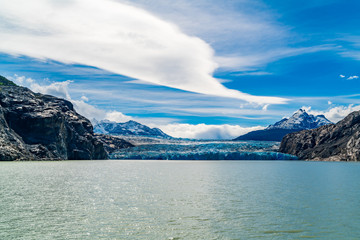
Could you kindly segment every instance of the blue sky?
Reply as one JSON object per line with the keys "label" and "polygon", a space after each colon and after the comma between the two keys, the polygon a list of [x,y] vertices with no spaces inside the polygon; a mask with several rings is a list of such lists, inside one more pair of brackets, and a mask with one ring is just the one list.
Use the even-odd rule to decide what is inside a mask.
{"label": "blue sky", "polygon": [[304,107],[314,114],[324,114],[335,123],[352,111],[360,109],[360,20],[358,16],[360,2],[331,0],[323,1],[232,0],[218,1],[162,0],[69,0],[60,2],[52,0],[35,0],[28,4],[18,0],[9,1],[0,0],[0,74],[9,77],[18,83],[40,92],[53,94],[71,100],[79,112],[90,118],[124,121],[133,119],[149,125],[159,127],[171,135],[182,137],[207,138],[231,138],[254,129],[260,129]]}

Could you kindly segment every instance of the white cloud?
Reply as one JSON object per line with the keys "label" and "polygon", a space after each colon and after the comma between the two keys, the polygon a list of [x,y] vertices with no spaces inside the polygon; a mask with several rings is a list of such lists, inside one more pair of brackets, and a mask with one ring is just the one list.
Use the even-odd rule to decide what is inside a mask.
{"label": "white cloud", "polygon": [[356,60],[360,60],[360,50],[359,52],[360,46],[360,36],[352,35],[354,36],[350,36],[339,39],[339,40],[347,42],[348,44],[343,45],[343,47],[339,53],[341,56],[355,59]]}
{"label": "white cloud", "polygon": [[70,99],[70,100],[73,104],[75,109],[80,115],[84,116],[90,120],[93,121],[93,119],[100,120],[104,119],[104,116],[106,116],[106,112],[105,111],[98,108],[85,102],[82,100],[76,100]]}
{"label": "white cloud", "polygon": [[308,47],[300,48],[295,48],[281,47],[263,52],[257,53],[253,53],[246,55],[242,55],[241,53],[225,55],[216,58],[216,60],[221,67],[227,69],[236,69],[242,71],[251,71],[255,70],[260,66],[266,65],[267,63],[275,61],[280,59],[294,56],[322,51],[330,50],[336,47],[332,45],[321,45],[319,46]]}
{"label": "white cloud", "polygon": [[86,102],[90,100],[85,96],[82,96],[81,99],[82,100]]}
{"label": "white cloud", "polygon": [[341,75],[338,76],[341,78],[345,78],[345,76],[341,74]]}
{"label": "white cloud", "polygon": [[108,0],[71,0],[64,2],[41,0],[26,1],[20,0],[0,0],[0,16],[3,22],[0,26],[0,51],[11,54],[20,54],[42,59],[51,59],[67,63],[78,63],[98,67],[113,72],[156,84],[198,93],[239,99],[260,104],[277,104],[286,103],[286,99],[274,97],[254,96],[239,91],[226,88],[216,79],[211,76],[218,66],[214,59],[214,51],[206,42],[196,37],[189,36],[180,31],[178,27],[157,17],[142,9],[125,4]]}
{"label": "white cloud", "polygon": [[111,112],[107,112],[104,118],[105,119],[115,122],[126,122],[130,120],[133,120],[133,118],[122,113],[117,111],[109,111]]}
{"label": "white cloud", "polygon": [[357,79],[360,77],[358,76],[351,76],[346,79],[350,80]]}
{"label": "white cloud", "polygon": [[[198,36],[210,43],[212,47],[216,50],[217,55],[216,60],[221,67],[239,71],[247,71],[260,68],[264,65],[272,61],[282,58],[316,51],[325,50],[325,46],[319,46],[311,48],[304,48],[288,47],[299,41],[305,40],[297,34],[296,35],[291,32],[291,28],[279,21],[278,15],[274,13],[270,7],[260,0],[243,0],[239,1],[229,0],[218,1],[210,0],[172,0],[170,5],[168,0],[116,0],[118,1],[140,6],[160,16],[164,19],[174,22],[187,34]],[[328,45],[326,48],[331,49],[335,47]]]}
{"label": "white cloud", "polygon": [[39,85],[38,83],[34,82],[30,83],[30,88],[32,91],[41,93],[46,94],[53,95],[64,99],[71,100],[71,98],[68,91],[68,85],[73,81],[67,80],[69,81],[51,83],[50,85]]}
{"label": "white cloud", "polygon": [[238,125],[213,125],[199,124],[195,125],[187,124],[168,124],[166,125],[156,126],[158,127],[171,136],[176,137],[188,138],[195,139],[233,139],[239,136],[247,133],[251,131],[260,130],[265,128],[260,126],[245,128]]}
{"label": "white cloud", "polygon": [[22,76],[15,75],[14,77],[6,77],[9,79],[22,86],[27,87],[33,91],[44,94],[48,94],[68,100],[72,102],[76,111],[80,114],[91,120],[108,120],[116,122],[125,122],[130,120],[134,120],[152,127],[157,127],[159,128],[171,136],[176,137],[198,139],[232,139],[251,131],[263,129],[264,127],[259,126],[246,128],[235,125],[215,125],[197,124],[197,125],[173,123],[173,119],[168,119],[164,118],[160,119],[144,119],[134,118],[117,111],[105,111],[85,102],[90,100],[86,97],[82,96],[80,100],[76,100],[71,97],[69,91],[69,85],[74,81],[54,82],[47,82],[47,84],[40,84],[36,80]]}
{"label": "white cloud", "polygon": [[314,115],[323,115],[331,121],[335,123],[341,120],[354,111],[359,111],[360,109],[360,105],[357,105],[351,104],[347,106],[339,106],[331,108],[325,111],[319,111],[309,110],[308,112]]}
{"label": "white cloud", "polygon": [[107,113],[106,111],[97,108],[85,102],[89,100],[89,99],[83,97],[79,100],[72,99],[69,92],[69,85],[74,81],[54,82],[49,82],[46,84],[39,84],[36,80],[22,76],[14,75],[16,76],[7,78],[22,86],[27,87],[33,91],[39,93],[52,95],[61,98],[65,99],[72,102],[76,111],[80,114],[86,117],[91,120],[94,119],[101,120],[107,117],[107,114],[111,114],[108,116],[114,116],[114,112]]}
{"label": "white cloud", "polygon": [[28,78],[24,76],[19,76],[15,74],[14,76],[9,76],[8,78],[17,84],[22,86],[27,87],[33,91],[36,92],[44,94],[53,95],[64,99],[71,100],[71,98],[68,89],[68,85],[73,81],[67,80],[69,81],[59,82],[55,82],[47,84],[40,84],[35,80],[31,78]]}

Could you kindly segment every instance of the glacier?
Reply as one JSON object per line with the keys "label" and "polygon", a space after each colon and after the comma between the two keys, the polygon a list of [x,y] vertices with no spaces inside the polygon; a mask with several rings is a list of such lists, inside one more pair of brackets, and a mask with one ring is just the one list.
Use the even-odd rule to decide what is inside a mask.
{"label": "glacier", "polygon": [[298,158],[292,155],[276,152],[279,147],[279,142],[243,141],[245,142],[221,141],[169,141],[169,143],[153,144],[146,144],[137,146],[132,148],[122,149],[111,154],[110,159],[117,159],[150,160],[298,160]]}

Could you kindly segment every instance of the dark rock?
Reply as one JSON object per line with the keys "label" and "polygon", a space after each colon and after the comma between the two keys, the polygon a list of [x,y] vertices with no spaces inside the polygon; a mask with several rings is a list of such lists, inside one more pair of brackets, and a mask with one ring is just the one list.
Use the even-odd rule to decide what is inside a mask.
{"label": "dark rock", "polygon": [[282,139],[286,134],[294,132],[299,131],[298,129],[266,129],[262,130],[259,130],[250,132],[235,139],[233,140],[238,141],[250,141],[248,140],[255,141],[275,141],[280,142]]}
{"label": "dark rock", "polygon": [[284,137],[281,143],[279,151],[297,156],[301,159],[311,160],[332,161],[360,161],[360,111],[358,111],[350,114],[344,119],[336,124],[327,125],[313,130],[307,130],[289,134]]}
{"label": "dark rock", "polygon": [[134,145],[116,136],[107,135],[103,134],[95,134],[95,136],[98,140],[102,142],[106,151],[109,155],[118,150],[128,148],[134,147]]}
{"label": "dark rock", "polygon": [[29,89],[9,84],[0,84],[0,160],[54,160],[67,159],[71,160],[94,159],[106,159],[107,155],[101,142],[96,139],[93,135],[93,128],[89,120],[75,112],[72,104],[66,100],[47,95],[33,93]]}

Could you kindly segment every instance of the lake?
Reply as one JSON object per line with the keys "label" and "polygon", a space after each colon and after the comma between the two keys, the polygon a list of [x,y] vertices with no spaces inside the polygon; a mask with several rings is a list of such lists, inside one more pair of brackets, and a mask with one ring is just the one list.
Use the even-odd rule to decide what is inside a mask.
{"label": "lake", "polygon": [[165,239],[300,239],[304,238],[325,239],[357,239],[360,235],[360,163],[281,161],[115,161],[14,162],[0,162],[0,239]]}

